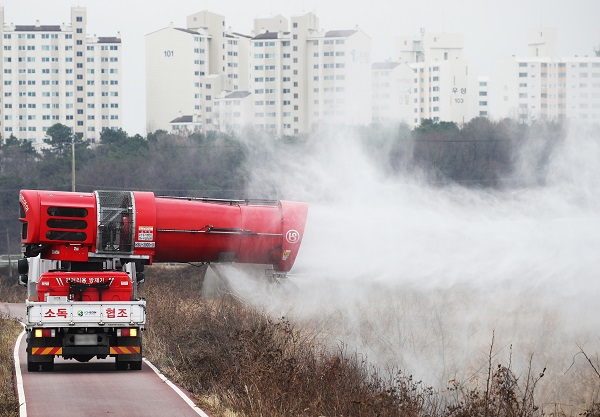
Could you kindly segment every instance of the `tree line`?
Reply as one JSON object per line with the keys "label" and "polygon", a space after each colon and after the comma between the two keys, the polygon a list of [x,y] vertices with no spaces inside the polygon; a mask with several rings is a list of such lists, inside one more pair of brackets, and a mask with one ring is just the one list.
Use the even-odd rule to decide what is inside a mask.
{"label": "tree line", "polygon": [[[154,191],[157,195],[198,196],[221,198],[243,198],[252,197],[285,198],[274,180],[273,184],[264,183],[264,195],[246,195],[250,178],[257,169],[267,172],[272,168],[313,155],[323,149],[316,144],[326,142],[332,131],[339,132],[339,128],[322,127],[311,134],[294,137],[275,137],[261,132],[247,131],[239,135],[217,132],[195,133],[182,137],[162,131],[151,132],[145,138],[138,134],[131,136],[121,129],[103,131],[98,144],[91,144],[74,135],[71,129],[61,124],[55,124],[47,130],[47,148],[37,152],[28,141],[21,141],[11,136],[0,146],[0,253],[19,253],[20,225],[18,219],[18,194],[20,189],[43,189],[69,191],[71,187],[71,158],[74,150],[76,165],[76,190],[83,192],[98,190],[139,190]],[[544,169],[552,152],[565,137],[565,127],[562,123],[546,122],[527,125],[508,119],[496,122],[483,118],[476,118],[460,127],[454,123],[426,120],[414,129],[404,124],[386,125],[375,124],[365,127],[343,129],[349,138],[347,144],[358,145],[385,175],[394,176],[419,174],[434,184],[458,183],[472,187],[503,187],[514,183],[516,167],[520,164],[524,149],[536,149],[528,163],[532,167],[530,181],[537,183],[544,180]]]}

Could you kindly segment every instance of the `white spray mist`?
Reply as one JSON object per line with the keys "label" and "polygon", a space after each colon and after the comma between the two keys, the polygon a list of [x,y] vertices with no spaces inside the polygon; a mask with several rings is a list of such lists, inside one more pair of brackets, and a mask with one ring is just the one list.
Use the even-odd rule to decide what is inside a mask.
{"label": "white spray mist", "polygon": [[[494,360],[507,366],[509,359],[518,375],[526,373],[532,353],[534,372],[548,368],[541,394],[553,401],[586,402],[586,364],[574,357],[581,346],[593,354],[600,350],[597,300],[600,286],[600,137],[576,131],[553,152],[543,185],[499,190],[471,189],[459,186],[432,186],[413,177],[385,178],[353,138],[340,133],[314,144],[315,151],[305,155],[287,153],[283,161],[265,153],[263,169],[255,169],[251,190],[260,192],[264,184],[274,185],[287,198],[310,202],[309,215],[301,250],[287,285],[273,289],[232,269],[226,275],[230,285],[243,299],[261,306],[275,316],[283,316],[314,325],[321,338],[334,345],[341,342],[382,366],[397,366],[442,389],[452,378],[478,384],[484,376],[493,332],[495,333]],[[523,155],[519,176],[527,172],[527,155]],[[565,390],[567,383],[575,388]]]}

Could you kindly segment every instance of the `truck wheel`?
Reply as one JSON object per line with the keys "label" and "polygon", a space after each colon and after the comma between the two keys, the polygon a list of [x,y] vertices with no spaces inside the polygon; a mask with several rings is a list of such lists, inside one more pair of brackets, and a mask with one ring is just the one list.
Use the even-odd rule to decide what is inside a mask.
{"label": "truck wheel", "polygon": [[28,360],[27,365],[27,371],[30,372],[38,372],[39,370],[40,363],[38,362],[32,362]]}
{"label": "truck wheel", "polygon": [[141,360],[139,361],[131,361],[130,364],[130,369],[133,370],[141,370],[142,366],[142,362]]}
{"label": "truck wheel", "polygon": [[41,363],[42,371],[47,372],[52,372],[54,369],[54,362],[53,361],[49,362]]}
{"label": "truck wheel", "polygon": [[128,362],[124,361],[120,361],[116,360],[115,365],[117,370],[127,370],[128,366]]}

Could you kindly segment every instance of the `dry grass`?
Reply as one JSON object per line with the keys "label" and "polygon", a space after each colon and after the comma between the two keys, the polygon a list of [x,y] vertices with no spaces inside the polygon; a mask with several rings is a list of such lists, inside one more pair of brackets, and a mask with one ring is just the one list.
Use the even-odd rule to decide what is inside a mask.
{"label": "dry grass", "polygon": [[486,382],[477,384],[455,382],[446,390],[436,390],[399,371],[376,369],[355,352],[349,352],[342,344],[333,350],[323,346],[318,339],[319,332],[311,332],[306,323],[298,324],[284,318],[274,319],[257,309],[246,305],[225,291],[212,296],[202,295],[203,271],[190,267],[167,268],[153,267],[148,270],[144,295],[148,300],[149,329],[146,333],[146,355],[168,375],[192,393],[202,407],[219,416],[241,417],[268,416],[436,416],[443,417],[494,416],[508,417],[584,415],[588,417],[598,416],[598,406],[594,405],[586,411],[565,412],[559,407],[540,407],[535,401],[536,385],[543,376],[543,370],[534,370],[532,365],[526,374],[515,375],[510,364],[500,364],[492,360],[493,339],[491,345]]}
{"label": "dry grass", "polygon": [[13,267],[12,276],[10,276],[8,267],[0,268],[0,302],[23,303],[27,296],[27,291],[25,287],[18,285],[16,267]]}
{"label": "dry grass", "polygon": [[[15,341],[22,328],[18,322],[8,316],[8,312],[0,311],[0,417],[15,417],[19,415],[19,406],[14,385],[14,364],[13,357]],[[24,302],[26,295],[26,291],[24,287],[18,286],[16,276],[9,277],[8,268],[0,268],[0,302]]]}
{"label": "dry grass", "polygon": [[332,353],[328,352],[314,340],[307,340],[285,319],[273,321],[259,311],[248,307],[226,295],[211,299],[201,299],[199,295],[188,297],[174,281],[187,287],[182,270],[176,270],[176,277],[167,283],[150,276],[152,282],[145,291],[149,306],[149,328],[146,339],[146,355],[174,379],[197,396],[203,404],[218,415],[258,416],[379,415],[416,416],[423,405],[421,399],[411,394],[423,391],[411,378],[398,373],[392,381],[386,381],[355,354],[349,353],[342,348]]}
{"label": "dry grass", "polygon": [[15,341],[22,328],[18,322],[8,317],[6,313],[0,312],[0,417],[15,417],[19,415],[19,404],[15,392],[13,373],[14,369],[13,353]]}

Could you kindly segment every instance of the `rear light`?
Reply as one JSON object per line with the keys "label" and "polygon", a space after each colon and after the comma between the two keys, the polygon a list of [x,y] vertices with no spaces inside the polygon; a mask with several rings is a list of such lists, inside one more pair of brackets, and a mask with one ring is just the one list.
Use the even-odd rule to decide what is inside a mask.
{"label": "rear light", "polygon": [[127,286],[129,285],[129,281],[127,280],[122,280],[121,283],[122,286]]}
{"label": "rear light", "polygon": [[39,328],[34,330],[34,335],[36,338],[49,337],[55,337],[56,331],[55,329],[39,329]]}
{"label": "rear light", "polygon": [[50,282],[48,281],[42,281],[41,284],[43,286],[49,286],[50,284]]}
{"label": "rear light", "polygon": [[138,329],[136,328],[125,328],[121,329],[117,329],[117,336],[120,337],[137,337],[137,333]]}

